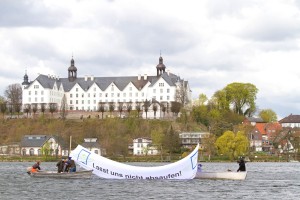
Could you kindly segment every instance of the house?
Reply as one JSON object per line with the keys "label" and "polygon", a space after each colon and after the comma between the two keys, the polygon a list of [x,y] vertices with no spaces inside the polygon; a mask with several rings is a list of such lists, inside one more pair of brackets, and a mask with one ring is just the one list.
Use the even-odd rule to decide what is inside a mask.
{"label": "house", "polygon": [[160,152],[157,147],[152,145],[152,139],[148,138],[137,138],[133,140],[133,155],[158,155]]}
{"label": "house", "polygon": [[20,155],[20,144],[18,143],[10,143],[12,144],[8,144],[0,145],[0,155]]}
{"label": "house", "polygon": [[262,134],[259,130],[259,129],[255,127],[250,131],[249,135],[250,133],[250,148],[253,150],[251,151],[260,152],[262,151]]}
{"label": "house", "polygon": [[245,117],[243,121],[243,124],[246,125],[250,125],[254,126],[258,123],[264,123],[263,119],[258,117]]}
{"label": "house", "polygon": [[278,136],[279,133],[282,129],[281,125],[277,122],[273,122],[275,123],[258,123],[255,125],[255,129],[259,132],[261,133],[262,141],[262,151],[267,152],[273,152],[274,147],[273,144],[274,139]]}
{"label": "house", "polygon": [[[169,103],[180,100],[175,97],[177,92],[184,91],[185,97],[185,104],[190,103],[192,96],[188,81],[183,80],[179,76],[174,74],[167,70],[163,62],[163,58],[160,55],[159,62],[156,66],[156,75],[151,76],[146,74],[134,76],[106,77],[94,77],[93,75],[81,77],[77,77],[78,68],[75,66],[75,62],[72,57],[71,64],[67,69],[68,77],[64,78],[57,76],[40,74],[31,82],[26,72],[24,76],[24,80],[22,84],[22,103],[23,109],[28,110],[33,107],[40,109],[43,107],[50,108],[60,108],[62,103],[65,103],[67,110],[82,111],[96,111],[103,107],[106,112],[111,108],[114,108],[114,111],[125,110],[129,107],[135,111],[138,105],[143,106],[144,102],[149,101],[153,104],[153,100]],[[154,117],[153,105],[149,110],[150,115]],[[160,119],[162,111],[160,111],[156,117]],[[140,107],[143,113],[143,107]]]}
{"label": "house", "polygon": [[208,138],[210,134],[209,132],[182,132],[184,133],[180,133],[179,136],[181,143],[181,145],[185,148],[193,149],[199,142],[199,148],[202,149],[204,148],[203,141],[204,138]]}
{"label": "house", "polygon": [[99,143],[97,142],[97,138],[84,138],[84,142],[81,145],[89,150],[94,153],[101,156],[102,155],[106,155],[106,153],[105,149],[101,148]]}
{"label": "house", "polygon": [[47,155],[54,156],[67,156],[69,152],[68,151],[65,147],[64,145],[64,141],[60,138],[56,136],[52,135],[25,135],[22,140],[20,145],[21,151],[21,155],[26,156],[39,156],[47,154]]}
{"label": "house", "polygon": [[296,115],[290,114],[290,115],[280,120],[279,121],[279,122],[283,128],[288,128],[286,127],[295,128],[300,128],[300,115]]}

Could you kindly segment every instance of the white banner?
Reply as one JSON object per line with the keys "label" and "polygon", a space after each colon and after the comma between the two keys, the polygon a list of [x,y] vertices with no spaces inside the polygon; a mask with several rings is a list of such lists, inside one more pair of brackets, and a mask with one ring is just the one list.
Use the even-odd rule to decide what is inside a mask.
{"label": "white banner", "polygon": [[198,153],[199,143],[196,148],[189,155],[182,159],[176,162],[169,164],[161,166],[149,167],[142,167],[129,165],[117,162],[98,155],[79,145],[72,151],[70,155],[75,162],[82,167],[86,169],[91,170],[92,169],[94,174],[102,178],[111,179],[150,179],[192,179],[196,176],[198,159]]}

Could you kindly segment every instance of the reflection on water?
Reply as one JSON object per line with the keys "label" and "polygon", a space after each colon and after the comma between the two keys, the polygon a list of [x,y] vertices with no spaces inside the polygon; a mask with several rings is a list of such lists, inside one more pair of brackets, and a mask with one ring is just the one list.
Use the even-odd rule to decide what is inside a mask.
{"label": "reflection on water", "polygon": [[[6,200],[9,199],[102,199],[192,199],[281,199],[300,199],[300,163],[246,163],[248,174],[245,181],[217,180],[125,180],[109,180],[101,179],[95,176],[88,180],[84,179],[78,180],[33,178],[26,174],[26,168],[34,163],[28,163],[15,162],[11,163],[0,163],[0,199]],[[226,171],[227,169],[236,170],[239,166],[235,163],[203,163],[202,171]],[[41,167],[45,170],[56,170],[55,163],[42,163]],[[154,164],[144,163],[134,163],[135,165],[160,165],[156,163]]]}

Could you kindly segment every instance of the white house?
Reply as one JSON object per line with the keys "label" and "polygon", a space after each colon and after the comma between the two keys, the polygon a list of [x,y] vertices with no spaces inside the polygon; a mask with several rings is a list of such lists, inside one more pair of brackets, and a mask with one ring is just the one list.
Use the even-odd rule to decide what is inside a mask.
{"label": "white house", "polygon": [[44,154],[43,149],[46,150],[48,155],[53,156],[57,155],[58,156],[67,156],[68,154],[68,150],[64,148],[63,141],[57,137],[56,136],[46,135],[25,135],[22,140],[20,145],[21,151],[21,155],[26,156],[40,156]]}
{"label": "white house", "polygon": [[152,146],[152,139],[148,138],[137,138],[133,140],[133,155],[158,155],[159,153],[159,151],[156,146]]}
{"label": "white house", "polygon": [[105,155],[106,153],[105,154],[105,149],[103,149],[101,148],[99,143],[97,142],[97,138],[84,138],[84,143],[82,143],[82,146],[86,148],[92,152],[98,155]]}
{"label": "white house", "polygon": [[[90,76],[78,77],[74,59],[72,57],[70,66],[68,69],[68,78],[61,78],[57,76],[40,74],[35,80],[29,82],[27,73],[25,73],[22,85],[23,90],[22,97],[22,101],[23,109],[30,105],[30,106],[34,105],[41,109],[41,105],[46,105],[48,108],[51,103],[57,105],[58,110],[61,106],[64,95],[66,100],[67,110],[96,111],[99,109],[99,103],[103,103],[105,110],[109,110],[109,103],[114,103],[116,112],[120,104],[125,111],[130,101],[133,110],[135,110],[137,103],[142,103],[146,101],[150,101],[152,105],[153,100],[154,101],[159,103],[159,109],[161,109],[161,104],[163,103],[170,108],[170,103],[174,101],[179,101],[175,96],[176,91],[185,90],[186,100],[185,104],[191,101],[191,92],[188,81],[185,81],[178,76],[167,71],[161,56],[159,59],[159,63],[156,67],[157,74],[154,76],[150,76],[146,74],[135,76],[109,77],[98,77]],[[161,110],[159,110],[156,117],[160,118],[162,114]],[[149,112],[152,117],[154,116],[151,106]]]}

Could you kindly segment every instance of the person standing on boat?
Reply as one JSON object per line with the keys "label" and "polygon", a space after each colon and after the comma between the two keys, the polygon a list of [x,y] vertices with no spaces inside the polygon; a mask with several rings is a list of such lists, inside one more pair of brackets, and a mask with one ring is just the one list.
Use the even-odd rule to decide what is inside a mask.
{"label": "person standing on boat", "polygon": [[239,163],[239,167],[237,171],[238,172],[246,171],[246,169],[245,162],[243,158],[240,158],[237,162]]}
{"label": "person standing on boat", "polygon": [[69,170],[69,172],[76,172],[76,165],[74,160],[70,158],[72,157],[69,157],[69,158],[68,164]]}
{"label": "person standing on boat", "polygon": [[64,159],[61,159],[61,160],[57,162],[56,166],[57,166],[58,173],[59,173],[63,172],[64,166]]}
{"label": "person standing on boat", "polygon": [[31,173],[34,173],[39,171],[40,169],[41,171],[40,164],[42,162],[38,161],[32,166],[31,171]]}

